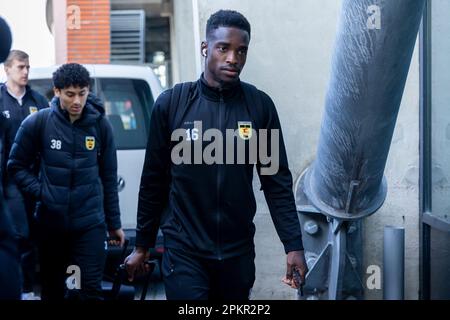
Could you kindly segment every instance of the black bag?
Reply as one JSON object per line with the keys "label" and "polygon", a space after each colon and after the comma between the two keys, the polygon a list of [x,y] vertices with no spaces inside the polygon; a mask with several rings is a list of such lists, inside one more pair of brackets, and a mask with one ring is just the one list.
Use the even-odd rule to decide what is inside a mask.
{"label": "black bag", "polygon": [[[150,269],[149,273],[140,278],[136,279],[135,283],[130,283],[128,280],[128,275],[124,265],[122,263],[129,252],[128,249],[129,240],[126,239],[120,255],[115,261],[120,261],[114,265],[115,272],[111,277],[106,273],[102,282],[102,291],[103,291],[105,300],[134,300],[136,293],[136,285],[141,282],[143,283],[140,300],[145,300],[148,290],[149,285],[151,281],[151,277],[155,269],[156,265],[160,265],[160,259],[158,259],[158,255],[150,249],[150,256],[154,256],[157,258],[146,261],[145,264],[149,265]],[[115,254],[114,253],[119,247],[110,247],[108,251],[110,256]]]}

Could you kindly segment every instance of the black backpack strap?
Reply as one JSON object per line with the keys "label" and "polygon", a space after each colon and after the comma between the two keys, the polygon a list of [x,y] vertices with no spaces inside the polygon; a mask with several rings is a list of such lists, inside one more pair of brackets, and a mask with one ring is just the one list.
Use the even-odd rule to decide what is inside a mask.
{"label": "black backpack strap", "polygon": [[37,119],[36,120],[37,124],[38,144],[38,152],[37,156],[35,160],[34,170],[37,176],[38,174],[39,176],[39,172],[42,162],[41,157],[43,150],[43,142],[42,144],[43,139],[44,129],[47,123],[51,110],[50,108],[46,108],[48,109],[43,109],[36,114]]}
{"label": "black backpack strap", "polygon": [[176,84],[172,90],[169,109],[169,120],[168,118],[170,132],[171,132],[180,127],[183,118],[188,108],[191,92],[195,85],[195,82],[185,82],[187,83]]}
{"label": "black backpack strap", "polygon": [[246,103],[249,113],[251,117],[254,122],[255,130],[264,129],[267,123],[267,113],[264,108],[260,92],[256,87],[250,84],[241,81],[241,86],[243,90]]}
{"label": "black backpack strap", "polygon": [[50,108],[46,109],[43,109],[43,111],[38,112],[36,116],[37,117],[36,121],[37,121],[38,134],[40,147],[39,149],[42,149],[42,137],[44,130],[46,124],[50,114],[51,110]]}

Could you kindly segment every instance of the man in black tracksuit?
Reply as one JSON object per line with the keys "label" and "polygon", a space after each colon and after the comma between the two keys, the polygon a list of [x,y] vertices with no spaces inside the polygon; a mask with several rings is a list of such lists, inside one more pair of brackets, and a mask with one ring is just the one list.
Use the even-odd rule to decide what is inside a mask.
{"label": "man in black tracksuit", "polygon": [[29,61],[29,57],[25,52],[18,50],[12,50],[4,63],[5,71],[7,77],[7,81],[4,85],[0,85],[0,110],[6,119],[5,132],[3,139],[4,147],[1,157],[2,160],[1,165],[4,175],[2,179],[2,183],[7,206],[13,223],[14,233],[19,245],[19,250],[21,255],[22,275],[22,289],[24,299],[32,298],[33,292],[35,267],[36,263],[34,254],[35,248],[31,234],[31,220],[35,207],[35,202],[21,192],[11,176],[6,173],[6,165],[10,150],[14,141],[15,136],[20,125],[27,116],[41,109],[48,107],[48,101],[41,95],[28,86]]}
{"label": "man in black tracksuit", "polygon": [[[269,140],[281,130],[275,106],[269,96],[255,89],[257,99],[261,99],[259,104],[246,98],[248,85],[240,82],[239,75],[245,63],[250,36],[250,25],[243,15],[234,11],[219,11],[207,21],[207,42],[202,43],[202,53],[206,58],[205,74],[192,86],[187,99],[181,99],[178,105],[174,105],[175,88],[162,94],[155,104],[151,119],[150,132],[140,189],[137,222],[136,248],[126,260],[126,267],[131,279],[145,269],[143,263],[149,247],[154,246],[158,228],[160,224],[165,238],[165,249],[162,266],[167,298],[172,300],[211,299],[228,300],[233,299],[248,300],[255,278],[254,226],[253,219],[257,209],[252,186],[254,163],[250,161],[251,140],[258,138],[260,150],[266,141],[260,132],[256,133],[252,129],[268,129]],[[300,227],[292,190],[292,179],[288,164],[281,132],[268,148],[274,156],[271,147],[279,146],[279,158],[272,161],[278,163],[278,169],[271,173],[266,163],[256,162],[257,169],[275,226],[287,254],[287,270],[284,282],[296,289],[303,280],[307,270],[303,250]],[[240,139],[248,153],[244,163],[237,161],[237,147],[227,148]],[[235,138],[221,140],[231,130],[240,132]],[[211,151],[212,140],[217,148]],[[168,204],[167,214],[162,214]],[[298,271],[299,277],[293,277]],[[230,157],[230,150],[235,152]]]}
{"label": "man in black tracksuit", "polygon": [[[60,299],[64,297],[66,272],[72,273],[75,268],[67,268],[71,265],[78,267],[80,272],[72,275],[81,277],[81,283],[75,282],[72,287],[69,296],[84,299],[94,299],[101,298],[101,282],[106,255],[106,227],[110,236],[123,246],[124,234],[121,228],[117,184],[117,158],[112,129],[105,116],[105,111],[100,101],[89,95],[90,76],[87,70],[79,64],[67,64],[60,67],[53,75],[55,97],[52,101],[51,106],[29,117],[22,123],[13,146],[8,164],[8,169],[24,192],[33,196],[40,203],[36,214],[42,285],[42,299]],[[39,153],[40,171],[38,177],[27,169]]]}

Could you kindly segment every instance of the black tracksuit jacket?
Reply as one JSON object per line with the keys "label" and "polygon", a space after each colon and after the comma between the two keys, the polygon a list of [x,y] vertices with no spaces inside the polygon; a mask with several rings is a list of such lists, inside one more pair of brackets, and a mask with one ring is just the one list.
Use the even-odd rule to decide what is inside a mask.
{"label": "black tracksuit jacket", "polygon": [[[151,118],[150,131],[140,188],[137,223],[136,246],[153,247],[159,225],[164,233],[166,247],[180,249],[200,257],[221,260],[247,253],[254,249],[253,241],[255,230],[253,219],[256,212],[256,204],[252,185],[254,165],[250,163],[242,164],[172,164],[171,153],[179,141],[171,142],[172,126],[177,126],[192,133],[194,122],[202,121],[203,132],[209,129],[218,129],[226,137],[226,129],[238,130],[238,122],[252,122],[253,128],[257,126],[251,116],[240,83],[232,88],[220,91],[208,86],[202,76],[196,83],[191,93],[188,108],[180,108],[179,112],[185,112],[179,124],[169,123],[169,113],[172,90],[167,90],[156,101]],[[273,221],[286,252],[303,249],[300,228],[292,188],[292,178],[288,165],[283,139],[280,131],[279,169],[276,175],[260,175],[260,179]],[[279,119],[274,104],[268,95],[259,90],[264,107],[268,114],[264,117],[267,121],[261,129],[280,129]],[[203,149],[210,143],[203,141]],[[261,168],[258,162],[257,169]]]}
{"label": "black tracksuit jacket", "polygon": [[6,166],[10,151],[17,132],[23,120],[31,114],[41,109],[48,107],[48,101],[41,95],[26,85],[26,92],[22,100],[22,105],[19,105],[18,101],[8,93],[6,85],[0,85],[1,101],[0,110],[5,119],[4,136],[2,139],[4,145],[0,155],[1,161],[2,181],[4,196],[9,208],[16,236],[20,238],[29,238],[29,226],[28,217],[32,215],[35,204],[29,197],[27,197],[20,191],[13,178],[7,174]]}
{"label": "black tracksuit jacket", "polygon": [[[33,90],[28,86],[26,86],[26,92],[22,100],[22,105],[19,104],[16,99],[9,94],[6,85],[0,85],[2,106],[0,104],[0,110],[7,121],[5,123],[5,128],[3,139],[3,149],[1,155],[2,160],[3,182],[3,187],[6,189],[14,190],[14,180],[7,176],[6,166],[10,151],[19,127],[24,119],[31,114],[49,106],[48,102],[45,97]],[[13,197],[16,195],[11,195],[9,196]],[[5,190],[6,193],[9,190]]]}

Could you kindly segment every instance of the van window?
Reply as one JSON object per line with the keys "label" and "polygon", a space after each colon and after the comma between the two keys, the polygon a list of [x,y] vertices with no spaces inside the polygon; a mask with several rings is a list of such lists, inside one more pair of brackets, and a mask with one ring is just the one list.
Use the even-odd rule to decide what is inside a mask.
{"label": "van window", "polygon": [[145,149],[147,140],[147,126],[149,122],[149,117],[153,103],[153,98],[149,87],[146,81],[134,79],[100,78],[97,81],[100,97],[104,103],[105,107],[106,113],[114,130],[116,144],[118,149]]}
{"label": "van window", "polygon": [[[154,100],[151,90],[147,82],[143,80],[137,79],[107,78],[94,78],[91,84],[91,89],[104,103],[106,114],[113,128],[116,146],[118,150],[141,149],[145,149],[148,135],[148,124]],[[50,101],[53,98],[52,79],[35,79],[28,81],[31,87],[43,95]]]}

